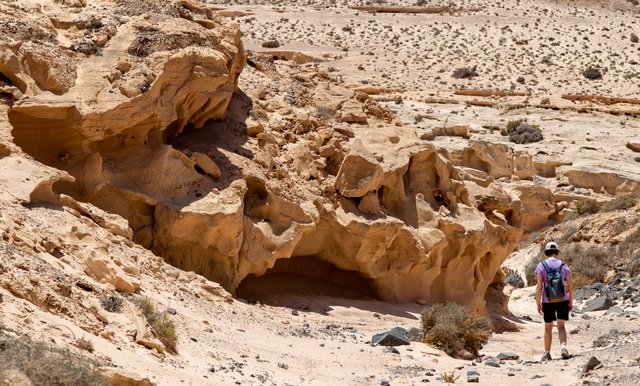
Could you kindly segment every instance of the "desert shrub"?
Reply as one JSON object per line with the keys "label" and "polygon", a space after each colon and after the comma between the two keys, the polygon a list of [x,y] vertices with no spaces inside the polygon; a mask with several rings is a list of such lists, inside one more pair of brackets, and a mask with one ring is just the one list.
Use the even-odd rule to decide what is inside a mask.
{"label": "desert shrub", "polygon": [[602,78],[602,74],[601,70],[593,67],[589,67],[583,71],[583,76],[588,79],[593,80],[600,79]]}
{"label": "desert shrub", "polygon": [[519,144],[525,144],[529,143],[538,142],[542,140],[543,136],[541,131],[538,126],[534,125],[530,125],[525,123],[520,123],[513,131],[509,132],[509,141]]}
{"label": "desert shrub", "polygon": [[527,285],[532,286],[530,285],[535,285],[537,282],[536,273],[535,275],[535,270],[537,266],[541,261],[541,260],[538,255],[534,255],[530,259],[525,266],[525,274],[527,282]]}
{"label": "desert shrub", "polygon": [[321,105],[316,107],[316,113],[317,117],[327,119],[333,118],[336,114],[336,110],[328,106]]}
{"label": "desert shrub", "polygon": [[476,67],[471,68],[465,67],[461,67],[463,68],[458,68],[453,72],[452,77],[456,79],[466,79],[479,76],[479,75],[476,70]]}
{"label": "desert shrub", "polygon": [[456,376],[455,371],[454,369],[451,373],[446,373],[445,371],[442,375],[443,381],[446,383],[454,383],[460,378],[460,374]]}
{"label": "desert shrub", "polygon": [[[608,269],[607,264],[611,257],[612,253],[608,252],[602,247],[593,246],[585,249],[580,243],[574,243],[563,252],[563,261],[568,264],[572,271],[577,277],[581,275],[584,277],[579,279],[587,284],[590,282],[603,282]],[[575,284],[575,288],[579,288],[578,284]],[[573,277],[575,282],[576,277]]]}
{"label": "desert shrub", "polygon": [[576,202],[576,210],[579,215],[590,214],[594,214],[599,212],[600,208],[599,204],[595,201],[591,200],[588,200],[584,201],[580,201]]}
{"label": "desert shrub", "polygon": [[177,335],[175,323],[170,318],[169,314],[165,311],[158,311],[154,302],[148,297],[134,298],[133,303],[140,308],[147,321],[159,339],[170,352],[177,352]]}
{"label": "desert shrub", "polygon": [[112,295],[113,296],[108,296],[100,299],[101,306],[106,310],[110,312],[117,313],[121,312],[122,310],[123,304],[123,300],[122,298],[118,296]]}
{"label": "desert shrub", "polygon": [[635,253],[632,257],[627,267],[627,271],[630,277],[634,277],[640,274],[640,253]]}
{"label": "desert shrub", "polygon": [[75,346],[81,349],[89,352],[92,353],[94,352],[94,348],[93,343],[89,340],[83,337],[77,339],[74,344]]}
{"label": "desert shrub", "polygon": [[603,206],[602,210],[606,211],[619,210],[627,210],[637,205],[640,200],[639,196],[635,194],[628,194],[624,195],[615,197]]}
{"label": "desert shrub", "polygon": [[23,337],[16,338],[0,331],[0,372],[11,369],[19,370],[27,376],[34,385],[97,386],[106,384],[95,370],[101,364],[67,350],[61,349],[39,342],[35,342]]}
{"label": "desert shrub", "polygon": [[425,308],[422,313],[422,325],[425,332],[425,342],[433,345],[441,349],[451,356],[458,358],[470,359],[477,357],[479,349],[487,342],[492,332],[493,328],[492,324],[486,317],[469,313],[469,311],[465,306],[454,303],[447,303],[445,304],[436,304]]}
{"label": "desert shrub", "polygon": [[270,40],[262,43],[262,47],[265,48],[276,48],[280,47],[280,43],[276,40]]}

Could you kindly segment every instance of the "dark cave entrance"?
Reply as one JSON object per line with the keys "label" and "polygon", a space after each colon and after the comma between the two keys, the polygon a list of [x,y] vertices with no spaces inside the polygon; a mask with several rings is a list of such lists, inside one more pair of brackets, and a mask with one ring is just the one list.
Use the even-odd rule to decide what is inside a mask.
{"label": "dark cave entrance", "polygon": [[348,299],[367,300],[377,300],[374,279],[366,278],[356,271],[344,270],[337,267],[330,263],[313,256],[298,256],[296,257],[279,259],[271,269],[261,276],[249,275],[241,283],[236,290],[237,297],[250,301],[260,301],[266,303],[272,302],[283,295],[291,295],[310,296],[314,295]]}

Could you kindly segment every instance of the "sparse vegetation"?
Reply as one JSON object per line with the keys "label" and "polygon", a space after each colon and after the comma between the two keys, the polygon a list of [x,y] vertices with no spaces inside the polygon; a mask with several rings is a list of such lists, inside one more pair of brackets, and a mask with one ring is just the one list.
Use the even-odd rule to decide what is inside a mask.
{"label": "sparse vegetation", "polygon": [[534,255],[525,266],[525,273],[528,286],[529,285],[533,285],[537,283],[536,277],[535,270],[537,266],[540,262],[541,260],[538,255]]}
{"label": "sparse vegetation", "polygon": [[34,385],[51,386],[55,385],[88,386],[100,386],[106,384],[96,371],[98,363],[67,350],[55,348],[44,343],[32,341],[24,337],[12,337],[0,330],[0,372],[11,369],[15,369],[25,374]]}
{"label": "sparse vegetation", "polygon": [[101,306],[107,311],[114,313],[118,313],[122,311],[123,303],[123,299],[118,296],[112,295],[100,299]]}
{"label": "sparse vegetation", "polygon": [[286,363],[278,362],[278,367],[282,369],[287,370],[289,367]]}
{"label": "sparse vegetation", "polygon": [[602,78],[602,74],[601,70],[593,67],[589,67],[583,71],[583,76],[588,79],[593,80],[601,79]]}
{"label": "sparse vegetation", "polygon": [[133,303],[138,306],[160,341],[164,344],[167,349],[172,352],[177,352],[177,335],[175,323],[170,318],[169,314],[165,311],[158,311],[154,302],[149,297],[141,297],[133,299]]}
{"label": "sparse vegetation", "polygon": [[593,246],[586,248],[580,243],[574,243],[567,247],[563,253],[563,261],[569,265],[573,274],[573,281],[576,288],[596,282],[603,282],[608,269],[608,262],[610,254],[606,251],[604,247],[597,246]]}
{"label": "sparse vegetation", "polygon": [[480,348],[488,341],[493,329],[491,322],[485,317],[480,315],[470,314],[469,310],[464,306],[456,303],[448,303],[444,304],[436,304],[425,308],[422,314],[422,325],[425,332],[425,342],[440,348],[453,357],[467,359],[471,359],[476,357]]}
{"label": "sparse vegetation", "polygon": [[270,40],[263,42],[262,45],[263,48],[276,48],[280,47],[280,43],[276,40]]}
{"label": "sparse vegetation", "polygon": [[596,201],[592,200],[585,200],[587,201],[582,201],[576,202],[576,210],[579,215],[589,214],[593,214],[597,213],[600,209],[599,205]]}
{"label": "sparse vegetation", "polygon": [[321,105],[316,107],[316,114],[319,118],[330,119],[334,117],[336,113],[336,111],[330,107]]}
{"label": "sparse vegetation", "polygon": [[542,140],[543,136],[541,131],[538,126],[534,125],[530,125],[525,123],[520,123],[513,131],[509,132],[509,141],[519,144],[525,144],[529,143],[538,142]]}
{"label": "sparse vegetation", "polygon": [[615,197],[610,201],[605,204],[602,209],[603,211],[622,210],[627,210],[637,205],[640,200],[639,196],[635,194],[628,194],[624,195]]}
{"label": "sparse vegetation", "polygon": [[455,371],[454,369],[451,373],[446,373],[445,371],[442,375],[443,381],[446,383],[455,383],[460,377],[458,374],[456,377]]}
{"label": "sparse vegetation", "polygon": [[83,337],[77,339],[74,344],[75,346],[81,349],[89,352],[92,353],[94,352],[94,348],[93,343],[89,340]]}
{"label": "sparse vegetation", "polygon": [[476,69],[475,65],[473,68],[464,67],[456,69],[451,76],[456,79],[466,79],[475,77],[479,76],[479,75],[476,70]]}

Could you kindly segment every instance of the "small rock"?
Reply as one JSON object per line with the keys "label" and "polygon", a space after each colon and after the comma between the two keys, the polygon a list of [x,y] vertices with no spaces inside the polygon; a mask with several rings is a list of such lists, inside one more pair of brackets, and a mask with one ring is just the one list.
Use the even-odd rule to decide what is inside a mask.
{"label": "small rock", "polygon": [[467,377],[467,382],[470,383],[479,383],[479,379],[480,379],[479,375],[471,375]]}
{"label": "small rock", "polygon": [[400,354],[400,353],[396,348],[391,346],[388,346],[384,348],[383,352],[386,353]]}
{"label": "small rock", "polygon": [[498,354],[497,358],[500,360],[518,360],[519,358],[520,357],[516,354],[512,352],[502,352]]}
{"label": "small rock", "polygon": [[170,307],[168,308],[167,309],[167,313],[172,314],[170,315],[175,315],[177,314],[177,310],[174,308]]}
{"label": "small rock", "polygon": [[297,310],[292,310],[291,314],[295,316],[298,316],[299,314]]}
{"label": "small rock", "polygon": [[606,311],[604,315],[620,315],[624,314],[625,311],[622,308],[618,307],[611,307]]}
{"label": "small rock", "polygon": [[598,366],[602,364],[601,363],[596,357],[590,357],[588,361],[583,368],[583,375],[594,369]]}
{"label": "small rock", "polygon": [[500,365],[498,361],[494,358],[490,358],[484,362],[487,365],[493,367],[500,367]]}
{"label": "small rock", "polygon": [[530,379],[536,379],[543,378],[544,376],[537,374],[533,375]]}
{"label": "small rock", "polygon": [[383,386],[389,386],[390,384],[391,383],[387,380],[381,380],[380,385]]}
{"label": "small rock", "polygon": [[190,341],[191,340],[194,342],[198,342],[198,340],[196,338],[192,337],[190,337]]}

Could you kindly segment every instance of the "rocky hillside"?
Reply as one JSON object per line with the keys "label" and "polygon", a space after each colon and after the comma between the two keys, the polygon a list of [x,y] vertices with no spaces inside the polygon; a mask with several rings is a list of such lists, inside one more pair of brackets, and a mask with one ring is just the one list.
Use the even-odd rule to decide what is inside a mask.
{"label": "rocky hillside", "polygon": [[[574,224],[578,216],[640,192],[635,153],[640,150],[638,104],[610,70],[595,90],[604,94],[568,97],[556,83],[566,69],[554,71],[548,87],[509,88],[479,75],[476,68],[452,69],[454,83],[437,82],[429,69],[425,80],[366,50],[364,45],[378,46],[376,28],[393,31],[396,23],[385,14],[402,15],[405,40],[421,17],[442,19],[448,31],[460,15],[472,19],[468,39],[486,35],[485,19],[501,7],[494,5],[453,10],[423,1],[420,12],[368,9],[366,4],[340,5],[318,2],[305,13],[293,6],[253,4],[217,5],[195,0],[158,1],[148,0],[31,0],[23,2],[0,1],[0,141],[0,285],[4,327],[14,335],[31,329],[35,338],[83,347],[82,340],[90,341],[104,372],[128,370],[146,376],[168,369],[168,375],[151,379],[162,384],[248,381],[298,383],[303,370],[286,375],[278,358],[288,352],[284,336],[318,337],[312,331],[264,325],[258,319],[273,320],[281,305],[326,316],[334,304],[325,299],[348,299],[375,315],[393,314],[385,321],[390,326],[419,312],[414,303],[459,302],[476,312],[492,314],[498,327],[515,327],[508,310],[502,266],[509,255],[512,268],[526,276],[525,265],[545,239],[557,237],[561,223]],[[327,36],[353,42],[319,52],[304,38],[290,42],[279,38],[281,23],[321,28],[316,44]],[[344,355],[355,355],[371,331],[371,324],[341,326],[328,323],[325,331],[336,344],[350,342]],[[626,215],[607,217],[600,212],[585,219],[565,243],[604,240],[593,232]],[[597,16],[632,21],[631,4],[613,7],[587,6],[573,12],[597,12]],[[177,340],[164,340],[153,322],[158,320],[171,321],[179,332]],[[282,373],[275,380],[259,360],[247,364],[259,352]],[[401,74],[396,85],[362,79],[388,73]],[[633,232],[630,222],[617,228],[618,246]],[[574,9],[554,3],[552,23]],[[152,320],[143,310],[155,308],[171,311]],[[625,250],[625,262],[637,260],[635,244]],[[258,337],[273,339],[274,352],[266,351]],[[619,278],[628,278],[629,271],[610,265]],[[243,338],[226,336],[230,329],[249,335]],[[398,36],[393,38],[396,49],[407,55]],[[371,382],[360,373],[347,382]],[[346,313],[353,323],[366,316]],[[377,26],[364,30],[352,20]],[[314,352],[300,354],[313,363]],[[619,74],[630,74],[626,61]],[[278,294],[298,294],[284,301]],[[606,213],[624,209],[613,204]],[[371,56],[376,63],[359,62]],[[581,82],[574,92],[586,91]]]}

